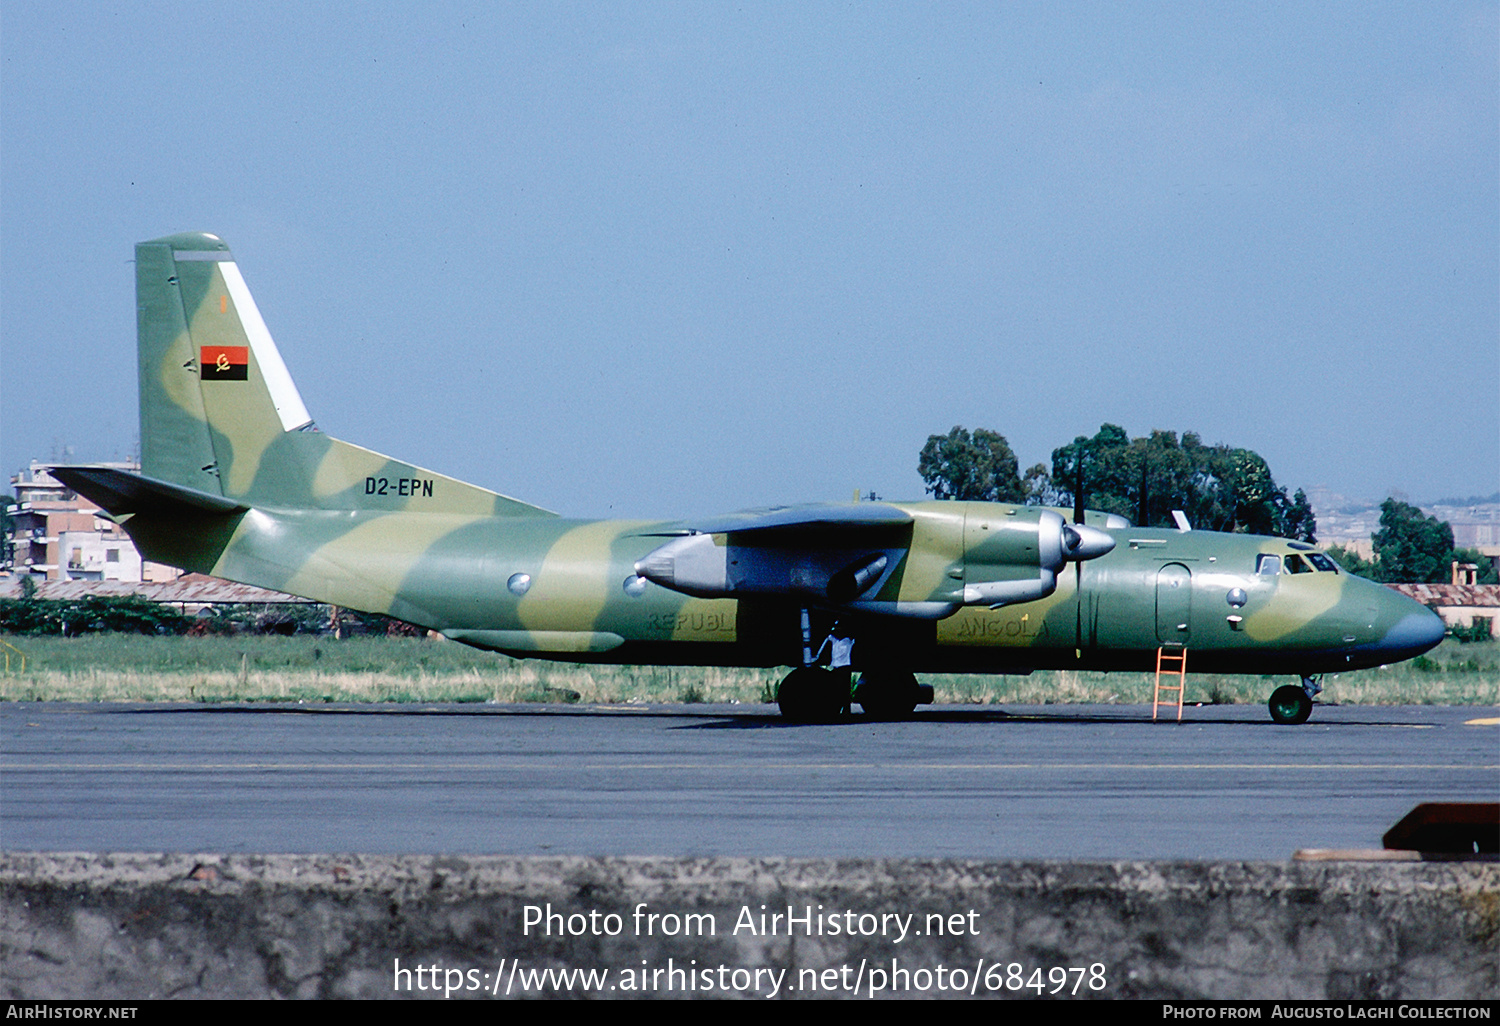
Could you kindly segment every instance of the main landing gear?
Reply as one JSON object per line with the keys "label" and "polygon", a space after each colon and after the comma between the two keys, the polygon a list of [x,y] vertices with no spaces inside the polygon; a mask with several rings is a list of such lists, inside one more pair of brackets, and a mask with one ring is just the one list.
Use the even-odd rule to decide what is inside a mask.
{"label": "main landing gear", "polygon": [[919,704],[930,703],[934,697],[932,686],[919,684],[914,674],[899,670],[872,670],[863,672],[851,692],[851,672],[847,669],[827,669],[816,665],[793,670],[783,680],[778,691],[778,702],[783,717],[792,722],[807,723],[832,723],[851,711],[851,702],[859,704],[868,718],[875,720],[898,720],[908,718]]}
{"label": "main landing gear", "polygon": [[[857,686],[852,686],[852,669],[857,647],[853,633],[844,629],[835,621],[821,645],[813,649],[814,634],[809,609],[801,612],[802,648],[802,666],[787,675],[779,686],[777,698],[783,717],[793,722],[824,723],[836,721],[851,711],[851,702],[860,704],[868,718],[879,720],[903,719],[911,715],[917,705],[933,702],[933,687],[921,685],[912,673],[901,669],[870,669],[862,672]],[[819,665],[826,651],[829,655],[829,668]]]}
{"label": "main landing gear", "polygon": [[837,721],[847,713],[850,703],[850,674],[848,670],[830,670],[817,666],[806,666],[794,670],[784,678],[778,690],[778,702],[782,716],[789,721],[803,723],[825,723]]}
{"label": "main landing gear", "polygon": [[1301,685],[1287,685],[1277,688],[1270,697],[1268,706],[1271,717],[1276,724],[1295,725],[1304,723],[1308,720],[1312,711],[1314,696],[1321,692],[1321,675],[1303,675]]}
{"label": "main landing gear", "polygon": [[872,670],[863,673],[853,693],[853,698],[870,718],[880,720],[896,720],[910,717],[918,704],[930,703],[934,698],[931,685],[920,685],[913,673],[897,670]]}

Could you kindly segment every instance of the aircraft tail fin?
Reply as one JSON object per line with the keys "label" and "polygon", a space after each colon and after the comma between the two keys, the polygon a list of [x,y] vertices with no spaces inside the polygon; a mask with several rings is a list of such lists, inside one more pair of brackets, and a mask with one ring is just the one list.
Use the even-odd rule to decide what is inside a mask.
{"label": "aircraft tail fin", "polygon": [[145,476],[195,491],[255,505],[331,509],[399,509],[502,515],[549,515],[548,511],[326,436],[317,430],[225,242],[207,233],[184,233],[136,245],[142,472]]}

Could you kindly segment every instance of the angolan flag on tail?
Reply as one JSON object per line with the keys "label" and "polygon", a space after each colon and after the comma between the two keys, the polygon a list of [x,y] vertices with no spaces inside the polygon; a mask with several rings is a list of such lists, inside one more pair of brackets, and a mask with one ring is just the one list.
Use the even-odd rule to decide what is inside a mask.
{"label": "angolan flag on tail", "polygon": [[201,380],[236,381],[248,381],[248,346],[201,346],[200,353]]}

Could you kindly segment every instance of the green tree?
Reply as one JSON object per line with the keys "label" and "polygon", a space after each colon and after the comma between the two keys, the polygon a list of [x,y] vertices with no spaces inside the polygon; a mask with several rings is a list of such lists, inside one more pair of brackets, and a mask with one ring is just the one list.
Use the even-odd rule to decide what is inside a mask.
{"label": "green tree", "polygon": [[14,600],[0,598],[0,631],[21,634],[63,634],[69,636],[99,632],[124,632],[150,634],[181,634],[192,621],[170,606],[157,603],[142,596],[91,596],[75,600],[43,600],[35,598],[34,588],[27,594],[23,585],[23,598]]}
{"label": "green tree", "polygon": [[1028,505],[1039,506],[1059,506],[1065,501],[1065,497],[1055,486],[1046,466],[1039,463],[1028,469],[1023,479],[1024,502]]}
{"label": "green tree", "polygon": [[1374,537],[1374,560],[1365,560],[1351,547],[1331,546],[1326,553],[1348,572],[1382,582],[1397,583],[1444,583],[1449,581],[1452,562],[1476,564],[1478,568],[1477,584],[1500,584],[1494,562],[1475,549],[1453,549],[1451,526],[1430,516],[1424,516],[1418,508],[1392,498],[1382,504],[1381,528]]}
{"label": "green tree", "polygon": [[1420,509],[1391,497],[1381,504],[1380,528],[1372,538],[1377,563],[1375,579],[1386,582],[1423,583],[1437,583],[1449,580],[1454,549],[1453,535],[1450,525],[1433,517],[1424,515]]}
{"label": "green tree", "polygon": [[946,436],[930,435],[920,454],[918,470],[929,492],[939,499],[1021,503],[1026,495],[1018,471],[1018,462],[1006,439],[993,431],[978,428],[972,433],[960,426],[955,426]]}
{"label": "green tree", "polygon": [[1080,436],[1052,453],[1051,468],[1039,463],[1028,470],[1023,481],[1017,477],[1015,458],[1002,436],[981,429],[972,435],[957,426],[946,436],[930,436],[919,461],[919,471],[936,497],[1023,502],[1033,505],[1074,507],[1080,488],[1087,509],[1117,514],[1141,526],[1172,527],[1174,510],[1182,510],[1196,529],[1276,535],[1315,543],[1316,520],[1306,494],[1300,489],[1291,497],[1276,483],[1265,460],[1252,450],[1204,444],[1197,433],[1154,430],[1147,436],[1131,439],[1122,426],[1105,423],[1093,437]]}
{"label": "green tree", "polygon": [[1286,510],[1284,524],[1284,536],[1292,539],[1316,543],[1316,518],[1304,490],[1299,488],[1295,493],[1290,505]]}
{"label": "green tree", "polygon": [[1376,579],[1377,565],[1374,561],[1366,560],[1360,556],[1353,546],[1345,547],[1337,545],[1333,545],[1326,550],[1326,554],[1336,562],[1344,570],[1352,574],[1371,579]]}
{"label": "green tree", "polygon": [[1495,584],[1500,583],[1500,573],[1497,573],[1495,562],[1477,549],[1455,549],[1451,556],[1451,560],[1462,564],[1467,563],[1476,565],[1478,569],[1476,583],[1481,584]]}
{"label": "green tree", "polygon": [[1314,541],[1316,525],[1311,507],[1303,491],[1288,499],[1285,489],[1277,485],[1264,459],[1251,450],[1204,444],[1198,434],[1153,430],[1149,436],[1131,439],[1119,425],[1104,424],[1093,438],[1080,437],[1053,452],[1051,477],[1044,488],[1035,468],[1028,472],[1027,486],[1029,495],[1051,494],[1063,504],[1073,506],[1081,474],[1085,505],[1089,508],[1118,514],[1142,526],[1173,526],[1172,510],[1182,510],[1195,527],[1208,530],[1252,532]]}

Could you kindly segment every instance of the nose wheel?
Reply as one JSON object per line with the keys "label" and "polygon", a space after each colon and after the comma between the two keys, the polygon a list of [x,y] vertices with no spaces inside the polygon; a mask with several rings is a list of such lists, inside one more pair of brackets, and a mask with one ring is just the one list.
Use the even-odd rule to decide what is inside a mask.
{"label": "nose wheel", "polygon": [[1311,715],[1313,704],[1312,698],[1322,690],[1318,677],[1304,676],[1302,685],[1287,685],[1277,688],[1270,697],[1268,706],[1271,717],[1275,723],[1285,725],[1298,725],[1306,722]]}

